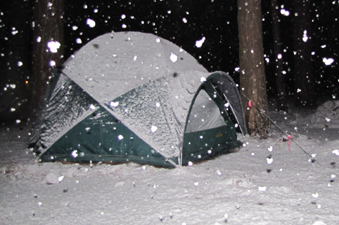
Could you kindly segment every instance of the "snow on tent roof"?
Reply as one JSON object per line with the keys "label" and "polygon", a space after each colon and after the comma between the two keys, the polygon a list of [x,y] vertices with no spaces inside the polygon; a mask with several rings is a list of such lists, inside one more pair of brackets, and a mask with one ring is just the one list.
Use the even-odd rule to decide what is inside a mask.
{"label": "snow on tent roof", "polygon": [[91,41],[80,49],[76,54],[66,61],[64,72],[66,74],[77,83],[96,100],[102,104],[121,95],[122,94],[152,80],[155,80],[164,76],[173,75],[179,72],[195,70],[207,73],[207,70],[201,65],[188,53],[171,42],[152,34],[136,32],[117,32],[115,33],[108,33],[98,37]]}

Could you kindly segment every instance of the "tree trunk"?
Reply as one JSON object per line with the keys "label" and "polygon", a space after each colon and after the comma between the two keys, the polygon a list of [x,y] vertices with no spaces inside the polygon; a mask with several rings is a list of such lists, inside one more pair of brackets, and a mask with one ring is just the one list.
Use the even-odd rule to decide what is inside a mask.
{"label": "tree trunk", "polygon": [[312,108],[316,106],[315,91],[315,81],[311,56],[312,38],[311,36],[312,32],[311,13],[310,0],[293,0],[294,14],[293,24],[294,42],[294,72],[295,94],[295,101],[296,106]]}
{"label": "tree trunk", "polygon": [[[59,66],[63,63],[63,48],[64,44],[63,37],[64,30],[63,26],[64,0],[36,0],[34,13],[35,17],[35,24],[33,38],[33,76],[31,82],[32,89],[31,94],[31,119],[34,119],[37,111],[42,101],[48,86],[49,81],[52,74],[52,67]],[[49,47],[48,44],[57,44],[54,49]],[[57,45],[60,44],[59,49]]]}
{"label": "tree trunk", "polygon": [[[264,63],[263,50],[262,18],[261,11],[261,0],[238,0],[238,21],[239,43],[240,75],[240,92],[242,95],[243,104],[245,111],[245,115],[247,123],[248,131],[250,135],[259,135],[262,137],[267,137],[267,130],[269,126],[269,122],[263,113],[267,113],[267,102],[266,83]],[[252,107],[248,107],[248,101],[251,99]]]}
{"label": "tree trunk", "polygon": [[286,83],[284,74],[282,72],[283,61],[282,56],[282,51],[280,35],[280,27],[279,12],[279,8],[277,0],[271,0],[271,9],[272,19],[273,37],[274,41],[273,43],[273,47],[275,59],[274,64],[275,62],[275,71],[277,90],[277,110],[288,111],[287,99],[286,90]]}

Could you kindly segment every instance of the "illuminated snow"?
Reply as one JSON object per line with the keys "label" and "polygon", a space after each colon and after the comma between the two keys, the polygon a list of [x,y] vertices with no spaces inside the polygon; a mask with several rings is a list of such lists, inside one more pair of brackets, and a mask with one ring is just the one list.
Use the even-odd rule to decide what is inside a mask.
{"label": "illuminated snow", "polygon": [[281,8],[280,13],[285,16],[289,16],[290,14],[290,12],[289,11],[285,9],[282,9]]}
{"label": "illuminated snow", "polygon": [[334,59],[332,58],[328,58],[324,57],[323,60],[324,64],[328,66],[329,65],[331,65],[334,61]]}
{"label": "illuminated snow", "polygon": [[273,162],[273,158],[268,157],[267,159],[266,157],[267,164],[272,164]]}
{"label": "illuminated snow", "polygon": [[64,178],[64,176],[59,176],[58,179],[59,184],[60,183],[60,181],[61,183]]}
{"label": "illuminated snow", "polygon": [[332,153],[338,156],[339,156],[339,150],[337,149],[335,150],[333,150]]}
{"label": "illuminated snow", "polygon": [[156,132],[158,128],[157,127],[152,125],[151,127],[151,131],[152,133]]}
{"label": "illuminated snow", "polygon": [[303,35],[302,41],[303,40],[305,42],[307,42],[308,41],[307,30],[304,30]]}
{"label": "illuminated snow", "polygon": [[92,104],[90,104],[89,109],[91,110],[95,110],[96,107]]}
{"label": "illuminated snow", "polygon": [[173,52],[172,54],[171,52],[170,59],[172,62],[176,62],[178,58],[177,55],[176,56]]}
{"label": "illuminated snow", "polygon": [[117,107],[119,104],[119,102],[110,102],[110,107]]}
{"label": "illuminated snow", "polygon": [[71,154],[73,158],[76,158],[78,155],[78,151],[77,150],[73,150]]}
{"label": "illuminated snow", "polygon": [[96,26],[96,25],[95,21],[89,18],[88,18],[86,22],[87,25],[92,28]]}
{"label": "illuminated snow", "polygon": [[52,60],[49,62],[49,64],[52,68],[53,67],[56,65],[56,62]]}
{"label": "illuminated snow", "polygon": [[119,134],[121,135],[118,135],[117,139],[118,137],[118,140],[123,140],[124,139],[123,135]]}
{"label": "illuminated snow", "polygon": [[267,188],[266,186],[259,186],[258,189],[259,191],[264,192],[268,189]]}
{"label": "illuminated snow", "polygon": [[196,41],[195,46],[198,48],[202,47],[203,44],[206,39],[205,37],[202,37],[202,39]]}
{"label": "illuminated snow", "polygon": [[57,53],[57,52],[61,45],[58,41],[51,41],[47,43],[47,47],[48,47],[50,52],[53,53]]}

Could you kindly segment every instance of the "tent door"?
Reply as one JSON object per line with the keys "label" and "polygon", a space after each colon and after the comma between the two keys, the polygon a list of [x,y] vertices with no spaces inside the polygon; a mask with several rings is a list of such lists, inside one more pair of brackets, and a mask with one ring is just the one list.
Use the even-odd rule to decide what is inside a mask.
{"label": "tent door", "polygon": [[236,139],[236,133],[234,124],[227,115],[225,105],[226,99],[222,98],[210,81],[207,81],[201,88],[193,101],[186,125],[183,147],[183,156],[182,163],[184,164],[189,161],[197,161],[209,158],[214,155],[217,155],[234,148],[238,146],[239,143]]}

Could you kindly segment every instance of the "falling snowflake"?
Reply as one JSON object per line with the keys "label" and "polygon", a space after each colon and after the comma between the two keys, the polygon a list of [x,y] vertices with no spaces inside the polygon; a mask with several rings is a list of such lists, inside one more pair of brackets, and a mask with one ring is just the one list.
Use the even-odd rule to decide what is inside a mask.
{"label": "falling snowflake", "polygon": [[96,107],[92,104],[90,104],[89,109],[91,110],[95,110]]}
{"label": "falling snowflake", "polygon": [[57,52],[61,45],[58,41],[51,41],[47,43],[47,47],[48,47],[51,53],[57,53]]}
{"label": "falling snowflake", "polygon": [[267,157],[266,161],[267,159],[267,164],[272,164],[273,162],[273,158],[271,157]]}
{"label": "falling snowflake", "polygon": [[110,102],[110,107],[117,107],[119,104],[119,102]]}
{"label": "falling snowflake", "polygon": [[52,59],[49,63],[50,66],[53,67],[56,65],[56,62],[53,60]]}
{"label": "falling snowflake", "polygon": [[334,61],[334,59],[332,58],[323,58],[323,60],[324,64],[328,66],[329,65],[331,65]]}
{"label": "falling snowflake", "polygon": [[61,183],[62,179],[63,181],[64,176],[59,176],[58,178],[58,182]]}
{"label": "falling snowflake", "polygon": [[339,150],[337,149],[335,150],[333,150],[332,153],[338,156],[339,156]]}
{"label": "falling snowflake", "polygon": [[74,151],[73,150],[71,154],[73,158],[75,158],[79,155],[78,154],[77,152],[79,151],[75,150]]}
{"label": "falling snowflake", "polygon": [[95,27],[96,24],[95,21],[89,18],[88,18],[86,22],[87,25],[92,28]]}
{"label": "falling snowflake", "polygon": [[289,11],[285,9],[282,9],[281,8],[280,13],[285,16],[289,16],[290,14],[290,12]]}
{"label": "falling snowflake", "polygon": [[307,42],[308,41],[307,30],[304,30],[303,34],[303,38],[302,38],[304,42]]}
{"label": "falling snowflake", "polygon": [[171,53],[170,58],[170,59],[172,62],[176,62],[178,57],[176,57],[178,56],[173,53]]}
{"label": "falling snowflake", "polygon": [[123,135],[120,134],[119,136],[118,134],[118,138],[119,140],[123,140],[124,139]]}
{"label": "falling snowflake", "polygon": [[202,47],[203,44],[206,38],[204,37],[202,37],[202,39],[196,41],[195,46],[198,48]]}
{"label": "falling snowflake", "polygon": [[265,192],[267,189],[267,187],[263,186],[261,187],[260,185],[258,188],[259,191]]}
{"label": "falling snowflake", "polygon": [[157,127],[152,125],[151,128],[151,132],[154,133],[156,132],[158,128]]}

